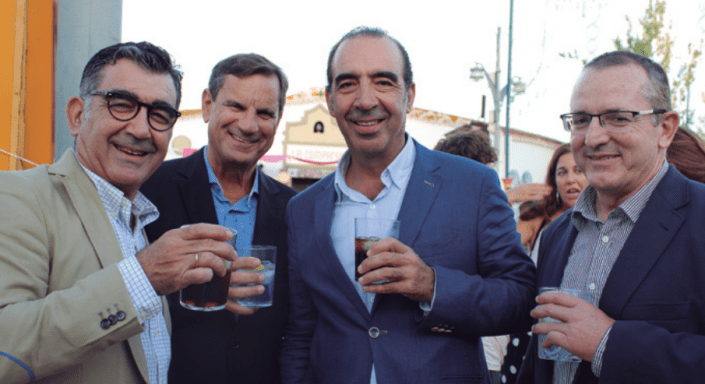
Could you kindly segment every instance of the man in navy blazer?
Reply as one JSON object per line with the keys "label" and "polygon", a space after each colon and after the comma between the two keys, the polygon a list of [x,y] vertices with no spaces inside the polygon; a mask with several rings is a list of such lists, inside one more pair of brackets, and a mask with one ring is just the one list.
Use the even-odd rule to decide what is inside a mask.
{"label": "man in navy blazer", "polygon": [[[273,306],[256,310],[243,307],[231,300],[227,304],[228,311],[206,312],[190,311],[180,306],[178,291],[168,297],[173,324],[171,364],[169,374],[169,383],[206,383],[210,384],[241,383],[263,384],[279,382],[278,357],[283,327],[288,311],[288,273],[285,208],[295,191],[258,170],[257,163],[271,146],[283,110],[288,82],[281,69],[262,56],[254,54],[240,54],[225,59],[214,67],[208,87],[203,94],[203,117],[208,124],[209,144],[188,157],[165,162],[142,187],[142,192],[151,198],[160,210],[160,217],[146,229],[149,239],[157,239],[168,230],[192,223],[212,223],[235,227],[238,231],[238,245],[277,245],[277,257]],[[262,289],[262,285],[251,288],[230,288],[230,299],[254,294],[253,289]],[[261,279],[262,274],[251,274]]]}
{"label": "man in navy blazer", "polygon": [[[408,55],[401,44],[381,30],[362,27],[349,32],[333,48],[329,57],[326,97],[329,111],[336,119],[349,148],[335,172],[292,199],[287,209],[290,273],[290,313],[280,357],[283,383],[471,383],[491,383],[479,336],[505,334],[529,329],[535,272],[530,259],[523,253],[510,208],[494,171],[472,160],[429,150],[405,134],[405,118],[412,108],[415,92]],[[400,227],[399,239],[381,239],[374,244],[358,269],[363,276],[354,280],[353,217],[399,219]]]}
{"label": "man in navy blazer", "polygon": [[[538,261],[538,286],[557,286],[582,289],[590,293],[589,302],[563,293],[546,293],[537,298],[539,306],[531,312],[534,318],[551,317],[563,323],[539,323],[533,327],[534,334],[518,379],[518,383],[702,383],[705,361],[705,222],[705,186],[687,179],[666,162],[666,151],[678,126],[679,115],[671,109],[667,75],[660,66],[649,59],[629,52],[611,52],[598,57],[586,65],[573,91],[570,114],[562,115],[566,128],[571,132],[571,144],[576,162],[585,172],[590,184],[583,192],[573,209],[552,223],[543,234]],[[559,345],[583,359],[580,363],[555,362],[537,358],[537,334],[548,335],[543,346]]]}

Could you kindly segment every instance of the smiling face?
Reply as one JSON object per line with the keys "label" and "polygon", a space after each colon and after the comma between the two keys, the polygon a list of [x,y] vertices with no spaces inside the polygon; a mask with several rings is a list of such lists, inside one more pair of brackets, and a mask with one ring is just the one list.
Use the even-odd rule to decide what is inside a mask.
{"label": "smiling face", "polygon": [[332,82],[330,92],[326,92],[326,98],[330,112],[335,118],[354,159],[359,156],[381,158],[384,163],[389,164],[403,148],[405,143],[404,135],[406,114],[411,112],[415,94],[415,85],[411,84],[407,92],[403,78],[403,58],[396,44],[386,37],[359,36],[343,41],[338,48],[332,62]]}
{"label": "smiling face", "polygon": [[[147,108],[142,107],[137,115],[129,121],[119,121],[110,115],[105,97],[96,95],[91,97],[90,107],[88,117],[84,113],[85,100],[77,97],[70,98],[67,107],[67,114],[71,133],[76,139],[76,152],[80,163],[122,191],[129,200],[134,198],[140,186],[159,166],[165,158],[173,130],[159,132],[150,128],[147,118]],[[105,66],[102,70],[102,78],[96,90],[131,94],[140,101],[149,104],[164,104],[176,108],[176,92],[173,80],[169,74],[154,74],[127,59],[120,59],[114,64]]]}
{"label": "smiling face", "polygon": [[575,163],[572,153],[568,152],[559,157],[557,164],[555,177],[558,193],[566,209],[573,207],[582,191],[588,184],[587,178],[580,168]]}
{"label": "smiling face", "polygon": [[231,167],[247,172],[253,171],[258,161],[272,146],[277,126],[281,118],[279,114],[279,81],[275,75],[268,76],[257,74],[241,78],[233,75],[225,75],[223,86],[218,92],[214,101],[208,89],[204,91],[202,101],[202,112],[204,121],[208,123],[208,160],[216,175]]}
{"label": "smiling face", "polygon": [[[638,116],[632,124],[611,132],[602,127],[598,119],[593,118],[586,132],[572,133],[571,145],[577,165],[585,172],[590,185],[596,188],[598,195],[606,198],[612,209],[632,195],[650,180],[658,171],[665,157],[665,153],[678,124],[678,116],[674,111],[664,114],[661,124],[653,126],[651,115]],[[652,107],[643,94],[643,88],[649,82],[647,71],[635,64],[627,64],[598,69],[587,69],[582,73],[574,90],[571,101],[571,112],[581,112],[596,114],[617,110],[630,111],[650,110]]]}

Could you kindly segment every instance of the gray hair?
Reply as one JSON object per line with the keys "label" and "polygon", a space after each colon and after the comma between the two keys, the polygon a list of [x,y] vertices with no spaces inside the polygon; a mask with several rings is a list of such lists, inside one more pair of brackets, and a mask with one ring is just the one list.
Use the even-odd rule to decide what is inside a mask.
{"label": "gray hair", "polygon": [[[612,51],[601,55],[595,58],[585,65],[584,70],[591,68],[594,69],[601,69],[609,67],[635,64],[641,67],[647,72],[650,82],[642,88],[642,93],[653,109],[662,109],[667,111],[671,111],[670,90],[669,83],[667,75],[664,70],[660,65],[649,58],[629,51]],[[660,124],[662,117],[661,113],[652,117],[653,126]]]}
{"label": "gray hair", "polygon": [[209,82],[209,89],[212,99],[215,100],[224,83],[225,75],[233,75],[240,78],[258,74],[267,76],[276,75],[279,82],[279,117],[282,113],[286,102],[286,95],[288,88],[288,80],[282,69],[261,55],[250,53],[248,54],[239,54],[231,56],[221,61],[213,68]]}

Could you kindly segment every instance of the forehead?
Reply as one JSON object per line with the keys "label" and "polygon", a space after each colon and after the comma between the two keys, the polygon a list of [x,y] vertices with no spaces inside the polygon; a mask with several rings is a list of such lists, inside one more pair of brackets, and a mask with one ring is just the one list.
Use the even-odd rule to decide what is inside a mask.
{"label": "forehead", "polygon": [[649,80],[646,70],[635,64],[628,64],[601,68],[588,68],[583,71],[575,85],[571,99],[571,111],[578,112],[599,113],[611,110],[644,110],[650,108],[650,104],[644,95],[643,90]]}
{"label": "forehead", "polygon": [[396,44],[390,39],[386,37],[366,36],[359,36],[343,41],[340,45],[335,54],[331,65],[333,77],[341,73],[350,73],[358,75],[371,74],[383,71],[389,71],[399,74],[401,79],[401,74],[403,71],[403,59],[400,51]]}
{"label": "forehead", "polygon": [[573,155],[571,152],[567,152],[562,155],[559,158],[557,162],[557,168],[571,168],[576,165],[574,160]]}
{"label": "forehead", "polygon": [[119,90],[128,91],[136,95],[142,102],[152,103],[155,101],[164,101],[175,107],[176,101],[176,90],[172,77],[167,73],[154,73],[147,70],[130,60],[126,59],[120,59],[114,64],[106,65],[101,72],[101,79],[98,85],[98,90],[113,91]]}
{"label": "forehead", "polygon": [[223,85],[216,97],[218,101],[236,98],[241,102],[250,101],[261,103],[273,103],[278,106],[280,89],[278,77],[274,74],[270,75],[256,74],[243,77],[228,74],[224,76]]}

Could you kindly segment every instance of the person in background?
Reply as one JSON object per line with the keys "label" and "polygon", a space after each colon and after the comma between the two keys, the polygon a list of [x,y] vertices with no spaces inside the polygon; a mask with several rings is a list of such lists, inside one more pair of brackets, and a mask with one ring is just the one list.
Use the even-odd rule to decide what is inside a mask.
{"label": "person in background", "polygon": [[689,179],[705,183],[705,145],[702,139],[687,128],[679,127],[667,152],[666,158],[669,163],[673,164],[678,171]]}
{"label": "person in background", "polygon": [[[165,162],[142,187],[142,192],[153,200],[163,215],[145,229],[150,239],[156,239],[170,229],[193,223],[213,223],[237,229],[237,248],[255,245],[275,245],[277,249],[273,306],[255,311],[229,299],[226,309],[230,311],[206,312],[190,311],[180,306],[178,292],[168,296],[173,324],[172,344],[173,354],[169,377],[169,383],[195,383],[224,384],[228,383],[269,384],[279,383],[278,357],[284,323],[288,312],[288,273],[285,208],[295,191],[266,175],[258,165],[258,161],[271,148],[283,111],[288,82],[281,68],[262,56],[255,54],[237,54],[221,61],[213,68],[208,87],[202,94],[203,119],[208,125],[208,145],[187,157]],[[238,297],[238,292],[252,287],[230,287],[231,299]],[[241,273],[233,273],[233,278]]]}
{"label": "person in background", "polygon": [[[587,179],[584,173],[577,167],[571,151],[570,144],[566,143],[558,147],[554,152],[548,166],[545,185],[549,186],[552,192],[539,201],[530,201],[520,204],[520,216],[517,225],[517,229],[521,236],[523,246],[536,264],[540,240],[541,232],[555,219],[574,206],[581,192],[587,185]],[[530,339],[530,333],[519,333],[511,335],[503,365],[501,370],[506,383],[514,384]]]}
{"label": "person in background", "polygon": [[[490,167],[497,161],[497,156],[495,150],[491,147],[489,142],[484,135],[474,132],[467,133],[459,133],[440,140],[435,147],[434,150],[468,158],[477,161]],[[490,376],[493,384],[501,384],[501,369],[504,359],[506,346],[509,340],[509,335],[503,335],[501,336],[486,336],[481,338]]]}

